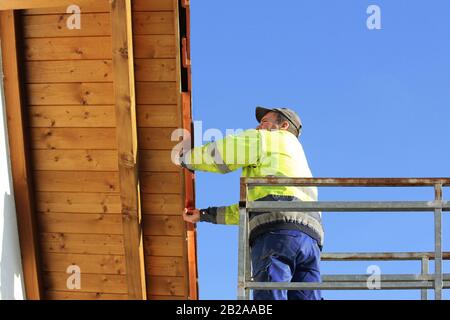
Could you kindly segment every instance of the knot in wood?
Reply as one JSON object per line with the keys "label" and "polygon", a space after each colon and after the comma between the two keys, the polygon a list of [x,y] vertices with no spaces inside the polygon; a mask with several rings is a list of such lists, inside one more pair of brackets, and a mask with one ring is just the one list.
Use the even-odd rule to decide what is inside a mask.
{"label": "knot in wood", "polygon": [[120,165],[126,168],[134,168],[135,166],[134,156],[130,153],[121,153],[120,156]]}

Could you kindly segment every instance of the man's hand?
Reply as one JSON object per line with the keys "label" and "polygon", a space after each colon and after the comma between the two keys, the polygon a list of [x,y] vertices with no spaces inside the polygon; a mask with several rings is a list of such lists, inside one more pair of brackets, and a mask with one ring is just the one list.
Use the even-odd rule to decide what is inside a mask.
{"label": "man's hand", "polygon": [[183,214],[183,219],[188,222],[192,223],[196,223],[200,221],[200,211],[197,209],[191,209],[185,208]]}

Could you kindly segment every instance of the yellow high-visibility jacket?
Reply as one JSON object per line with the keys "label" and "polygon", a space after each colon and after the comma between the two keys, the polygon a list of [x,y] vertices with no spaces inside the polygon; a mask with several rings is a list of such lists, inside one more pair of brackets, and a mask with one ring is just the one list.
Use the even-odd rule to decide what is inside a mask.
{"label": "yellow high-visibility jacket", "polygon": [[[228,173],[243,168],[241,177],[265,177],[269,176],[280,177],[312,177],[301,143],[293,134],[284,130],[273,131],[250,129],[234,135],[229,135],[222,139],[191,149],[182,156],[181,162],[187,169],[219,173]],[[252,201],[271,195],[293,196],[303,201],[317,201],[317,187],[264,186],[249,187],[247,200]],[[239,208],[237,203],[232,205],[217,208],[217,224],[239,224]]]}

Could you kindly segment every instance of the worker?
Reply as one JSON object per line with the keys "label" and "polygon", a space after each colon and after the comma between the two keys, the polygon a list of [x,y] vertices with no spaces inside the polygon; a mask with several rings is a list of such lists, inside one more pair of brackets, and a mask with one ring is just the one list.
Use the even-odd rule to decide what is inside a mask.
{"label": "worker", "polygon": [[[219,173],[227,173],[242,168],[242,177],[312,177],[302,146],[298,139],[303,125],[297,113],[287,108],[272,108],[256,107],[256,118],[259,124],[255,129],[250,129],[201,146],[180,152],[179,165],[192,171],[196,170]],[[249,240],[251,252],[253,279],[258,282],[321,282],[319,266],[324,234],[320,212],[260,212],[249,214]],[[258,186],[249,188],[247,200],[252,201],[317,201],[317,187]],[[210,207],[205,209],[185,208],[183,214],[184,220],[191,223],[204,222],[219,224],[235,225],[239,224],[239,210],[238,203],[230,206]],[[253,295],[254,300],[321,300],[321,290],[254,290]]]}

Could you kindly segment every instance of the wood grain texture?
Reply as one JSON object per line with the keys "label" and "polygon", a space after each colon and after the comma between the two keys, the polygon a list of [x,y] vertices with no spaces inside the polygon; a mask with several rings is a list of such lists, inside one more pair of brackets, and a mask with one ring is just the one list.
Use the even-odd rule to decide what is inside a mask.
{"label": "wood grain texture", "polygon": [[90,127],[98,128],[105,127],[110,128],[115,127],[116,121],[114,107],[112,106],[32,106],[28,108],[29,127],[76,127],[74,128]]}
{"label": "wood grain texture", "polygon": [[63,13],[65,14],[31,15],[26,15],[23,17],[24,35],[25,38],[38,38],[61,37],[101,36],[108,36],[111,34],[110,13],[85,13],[81,15],[81,24],[80,29],[69,29],[67,26],[67,21],[70,16],[71,15]]}
{"label": "wood grain texture", "polygon": [[173,12],[133,12],[133,34],[136,35],[152,34],[161,35],[174,35],[175,31],[173,22],[174,16]]}
{"label": "wood grain texture", "polygon": [[108,60],[112,59],[111,37],[107,36],[103,36],[99,37],[80,37],[58,38],[33,38],[25,39],[24,43],[25,57],[27,61],[58,60],[71,60],[94,59],[101,59]]}
{"label": "wood grain texture", "polygon": [[84,254],[87,255],[93,254],[112,255],[124,255],[123,239],[123,235],[99,234],[75,234],[59,232],[54,233],[41,233],[40,236],[41,252],[56,253]]}
{"label": "wood grain texture", "polygon": [[146,273],[151,276],[186,276],[186,270],[184,264],[184,259],[181,257],[164,257],[150,256],[146,256]]}
{"label": "wood grain texture", "polygon": [[[112,45],[110,36],[86,36],[82,37],[46,38],[29,38],[24,40],[25,48],[25,57],[27,61],[62,60],[108,60],[112,59]],[[133,37],[134,45],[134,54],[135,58],[144,58],[148,59],[161,58],[175,58],[176,54],[175,38],[171,35],[136,35]]]}
{"label": "wood grain texture", "polygon": [[112,0],[111,4],[112,38],[115,101],[116,128],[120,191],[122,203],[123,234],[124,242],[128,292],[131,299],[146,300],[145,270],[141,218],[139,182],[137,162],[138,158],[137,154],[138,148],[136,122],[135,77],[134,73],[135,65],[133,50],[132,13],[131,0]]}
{"label": "wood grain texture", "polygon": [[[173,11],[173,4],[171,0],[134,0],[132,3],[133,11]],[[77,0],[76,2],[80,9],[82,13],[103,12],[109,12],[110,8],[108,0]],[[66,13],[67,5],[51,8],[44,4],[46,3],[41,0],[43,8],[23,10],[23,14],[27,15],[46,14],[55,14]],[[52,6],[54,6],[58,3],[54,0],[48,0],[47,2]],[[31,0],[27,1],[31,4],[32,0]],[[19,0],[13,0],[19,2]],[[74,1],[72,0],[70,4]]]}
{"label": "wood grain texture", "polygon": [[179,125],[180,117],[177,105],[137,105],[137,119],[139,127],[158,127],[156,128],[169,127],[175,128]]}
{"label": "wood grain texture", "polygon": [[[2,1],[0,5],[0,10],[11,9],[27,9],[24,13],[33,14],[44,12],[51,12],[52,9],[48,9],[56,6],[60,8],[61,12],[65,12],[67,7],[72,4],[73,4],[73,0],[10,0],[6,1]],[[77,0],[76,3],[81,8],[86,9],[91,8],[91,10],[97,10],[104,7],[106,0]]]}
{"label": "wood grain texture", "polygon": [[140,162],[140,171],[165,172],[179,172],[181,171],[180,167],[174,164],[171,159],[171,150],[141,150],[139,154]]}
{"label": "wood grain texture", "polygon": [[177,49],[174,36],[172,35],[135,35],[133,39],[134,45],[134,50],[135,58],[175,58]]}
{"label": "wood grain texture", "polygon": [[145,236],[184,236],[184,224],[183,220],[181,216],[167,216],[147,215],[143,215],[143,231]]}
{"label": "wood grain texture", "polygon": [[[67,26],[67,21],[70,16],[69,14],[29,15],[23,16],[24,34],[25,38],[71,37],[92,36],[107,36],[111,35],[110,13],[84,13],[81,17],[81,29],[69,29]],[[173,12],[133,12],[133,34],[138,35],[146,35],[150,34],[157,35],[174,35],[173,17],[174,18]]]}
{"label": "wood grain texture", "polygon": [[[126,275],[111,275],[89,274],[85,274],[81,273],[81,289],[74,289],[74,292],[112,293],[127,294],[126,278]],[[44,272],[45,288],[48,291],[68,290],[67,285],[67,280],[70,275],[66,273],[54,272]]]}
{"label": "wood grain texture", "polygon": [[62,83],[97,82],[111,82],[113,78],[112,69],[112,64],[111,60],[68,60],[64,61],[32,61],[25,64],[27,71],[26,83]]}
{"label": "wood grain texture", "polygon": [[149,295],[155,295],[176,296],[186,296],[186,291],[185,278],[183,277],[154,276],[147,276],[147,282],[151,285],[147,289]]}
{"label": "wood grain texture", "polygon": [[[113,83],[55,83],[53,84],[29,84],[25,86],[29,105],[101,105],[114,105],[114,98]],[[152,95],[147,100],[151,100]]]}
{"label": "wood grain texture", "polygon": [[120,215],[94,214],[85,213],[81,214],[73,213],[39,213],[37,218],[39,222],[41,232],[46,233],[70,233],[75,234],[80,233],[122,235],[122,219]]}
{"label": "wood grain texture", "polygon": [[178,99],[176,82],[136,82],[136,94],[137,104],[176,104]]}
{"label": "wood grain texture", "polygon": [[177,215],[181,214],[183,201],[181,195],[175,194],[142,194],[142,210],[143,214],[148,214],[171,215]]}
{"label": "wood grain texture", "polygon": [[96,292],[85,292],[63,291],[57,291],[47,290],[44,295],[45,299],[50,300],[128,300],[128,294],[115,294]]}
{"label": "wood grain texture", "polygon": [[185,244],[185,236],[144,236],[144,247],[146,255],[157,256],[182,257],[184,253],[183,248]]}
{"label": "wood grain texture", "polygon": [[145,128],[143,127],[138,129],[140,149],[148,149],[171,150],[180,141],[172,141],[172,137],[177,138],[181,136],[177,134],[177,128]]}
{"label": "wood grain texture", "polygon": [[176,76],[176,72],[175,59],[136,59],[135,63],[136,81],[175,81]]}
{"label": "wood grain texture", "polygon": [[[103,193],[82,193],[60,192],[35,192],[36,210],[40,212],[85,213],[107,213],[116,214],[121,212],[121,203],[119,194]],[[164,208],[164,204],[160,205]]]}
{"label": "wood grain texture", "polygon": [[38,191],[61,192],[101,192],[106,193],[108,192],[115,193],[119,192],[119,183],[118,172],[101,172],[79,171],[34,171],[33,176],[35,183],[35,190]]}
{"label": "wood grain texture", "polygon": [[179,194],[181,186],[180,173],[166,173],[140,172],[141,188],[142,193],[165,194]]}
{"label": "wood grain texture", "polygon": [[34,149],[98,149],[102,150],[107,149],[117,149],[116,132],[114,128],[30,128],[32,145]]}
{"label": "wood grain texture", "polygon": [[32,150],[32,157],[35,170],[47,170],[70,171],[82,170],[85,171],[118,171],[118,158],[116,150],[51,150],[41,149],[39,150]]}

